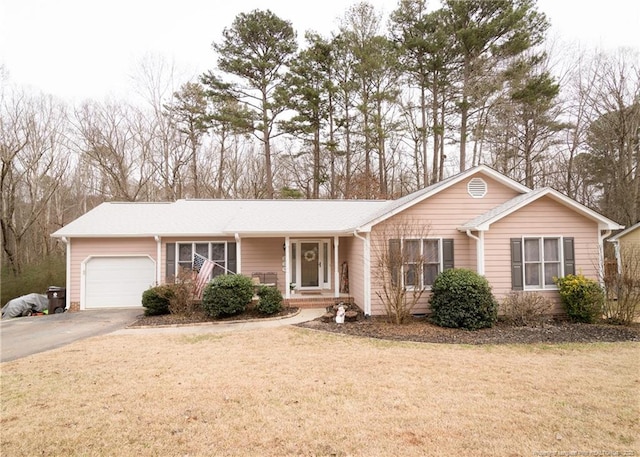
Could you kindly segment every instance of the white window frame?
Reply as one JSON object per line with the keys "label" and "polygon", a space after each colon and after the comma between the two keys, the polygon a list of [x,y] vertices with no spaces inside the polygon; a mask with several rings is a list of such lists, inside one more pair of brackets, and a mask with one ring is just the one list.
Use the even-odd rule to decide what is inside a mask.
{"label": "white window frame", "polygon": [[[442,272],[444,268],[443,249],[443,237],[436,237],[416,238],[408,237],[406,238],[400,238],[400,245],[401,253],[404,253],[404,243],[407,241],[419,241],[420,250],[419,257],[424,260],[425,258],[424,247],[425,241],[438,241],[438,274]],[[414,285],[404,285],[405,277],[405,265],[410,263],[414,264],[416,262],[403,262],[400,268],[400,278],[402,282],[401,286],[410,291],[417,290],[431,290],[432,285],[428,284],[424,284],[424,264],[419,276],[419,284],[417,287]],[[430,262],[430,264],[434,264],[437,262]],[[403,259],[405,254],[401,254]]]}
{"label": "white window frame", "polygon": [[[560,235],[532,235],[528,236],[523,236],[521,244],[522,248],[522,280],[523,290],[558,290],[556,283],[547,284],[545,280],[545,264],[555,263],[559,264],[558,273],[557,277],[564,277],[564,237]],[[544,251],[544,241],[553,239],[558,241],[558,260],[545,260]],[[526,256],[526,240],[537,240],[540,257],[539,261],[527,261]],[[540,283],[535,285],[527,285],[527,278],[526,274],[527,266],[533,264],[539,264],[539,273]]]}
{"label": "white window frame", "polygon": [[[191,245],[191,265],[193,265],[196,251],[196,244],[207,244],[207,259],[218,262],[222,259],[211,259],[212,253],[212,245],[216,244],[220,244],[224,245],[224,266],[225,270],[222,274],[226,275],[229,274],[227,270],[229,266],[229,243],[233,243],[236,241],[219,240],[186,241],[175,241],[175,266],[174,277],[177,277],[180,271],[181,263],[186,263],[186,261],[181,261],[179,256],[180,252],[180,245]],[[210,279],[212,279],[215,269],[215,266],[210,275]]]}

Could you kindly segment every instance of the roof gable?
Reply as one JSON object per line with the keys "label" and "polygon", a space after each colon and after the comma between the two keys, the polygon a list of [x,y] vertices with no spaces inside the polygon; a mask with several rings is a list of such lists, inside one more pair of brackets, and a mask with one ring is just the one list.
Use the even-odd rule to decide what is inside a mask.
{"label": "roof gable", "polygon": [[522,208],[543,197],[549,197],[566,207],[598,223],[599,230],[613,230],[623,228],[619,224],[607,218],[551,188],[547,187],[533,190],[525,194],[516,197],[494,208],[458,227],[459,231],[487,231],[492,224],[517,211]]}
{"label": "roof gable", "polygon": [[372,215],[370,219],[363,221],[362,226],[369,229],[373,226],[443,191],[466,179],[476,176],[485,176],[493,179],[509,188],[521,193],[527,193],[532,190],[519,183],[484,165],[480,165],[450,177],[396,200],[391,201],[381,208],[379,212]]}

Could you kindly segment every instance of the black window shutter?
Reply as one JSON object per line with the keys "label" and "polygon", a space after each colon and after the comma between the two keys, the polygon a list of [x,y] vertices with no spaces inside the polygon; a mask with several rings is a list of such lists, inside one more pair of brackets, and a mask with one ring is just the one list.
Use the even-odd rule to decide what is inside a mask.
{"label": "black window shutter", "polygon": [[454,239],[443,239],[443,269],[446,270],[454,268]]}
{"label": "black window shutter", "polygon": [[512,286],[512,290],[523,290],[523,272],[522,249],[522,239],[518,238],[511,238],[511,266]]}
{"label": "black window shutter", "polygon": [[175,247],[175,243],[167,243],[166,246],[166,273],[165,271],[166,282],[169,283],[173,282],[175,277],[175,271],[176,267],[175,260],[175,253],[176,249]]}
{"label": "black window shutter", "polygon": [[575,265],[574,242],[574,237],[565,237],[563,240],[564,264],[564,275],[570,275],[568,274],[575,275]]}

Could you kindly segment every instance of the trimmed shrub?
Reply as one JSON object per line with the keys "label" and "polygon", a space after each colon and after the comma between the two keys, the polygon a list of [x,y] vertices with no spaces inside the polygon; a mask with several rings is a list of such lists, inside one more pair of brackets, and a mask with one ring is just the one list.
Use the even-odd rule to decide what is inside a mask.
{"label": "trimmed shrub", "polygon": [[142,304],[145,309],[144,314],[147,316],[169,314],[170,301],[173,297],[174,293],[170,285],[161,285],[159,286],[153,287],[143,292],[142,299]]}
{"label": "trimmed shrub", "polygon": [[253,285],[251,279],[245,276],[239,275],[220,275],[213,279],[205,288],[203,295],[202,304],[206,313],[212,317],[217,317],[237,314],[245,311],[247,304],[250,303],[253,296]]}
{"label": "trimmed shrub", "polygon": [[260,297],[256,308],[260,313],[267,314],[273,314],[282,310],[283,304],[283,298],[281,292],[276,287],[262,286],[259,290],[257,294]]}
{"label": "trimmed shrub", "polygon": [[502,314],[501,318],[506,322],[514,326],[534,326],[542,323],[549,318],[552,308],[552,304],[549,299],[536,292],[515,291],[506,296],[500,306],[500,309]]}
{"label": "trimmed shrub", "polygon": [[596,281],[585,277],[582,275],[566,275],[565,277],[553,279],[558,286],[561,302],[567,314],[572,321],[586,323],[594,323],[598,318],[602,317],[604,302],[604,291]]}
{"label": "trimmed shrub", "polygon": [[432,312],[432,321],[439,326],[455,328],[462,328],[473,330],[492,326],[497,317],[497,303],[492,293],[488,281],[482,276],[473,271],[465,269],[449,269],[439,274],[436,278],[432,287],[432,295],[429,300]]}

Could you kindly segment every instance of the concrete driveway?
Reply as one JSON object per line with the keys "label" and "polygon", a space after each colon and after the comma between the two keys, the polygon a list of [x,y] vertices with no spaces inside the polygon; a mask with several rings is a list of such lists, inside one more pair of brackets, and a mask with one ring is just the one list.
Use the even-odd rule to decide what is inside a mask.
{"label": "concrete driveway", "polygon": [[0,320],[0,333],[1,351],[0,362],[6,362],[37,353],[60,347],[80,339],[109,333],[118,330],[135,321],[137,317],[143,314],[145,309],[141,308],[94,310],[87,310],[78,312],[5,319]]}

